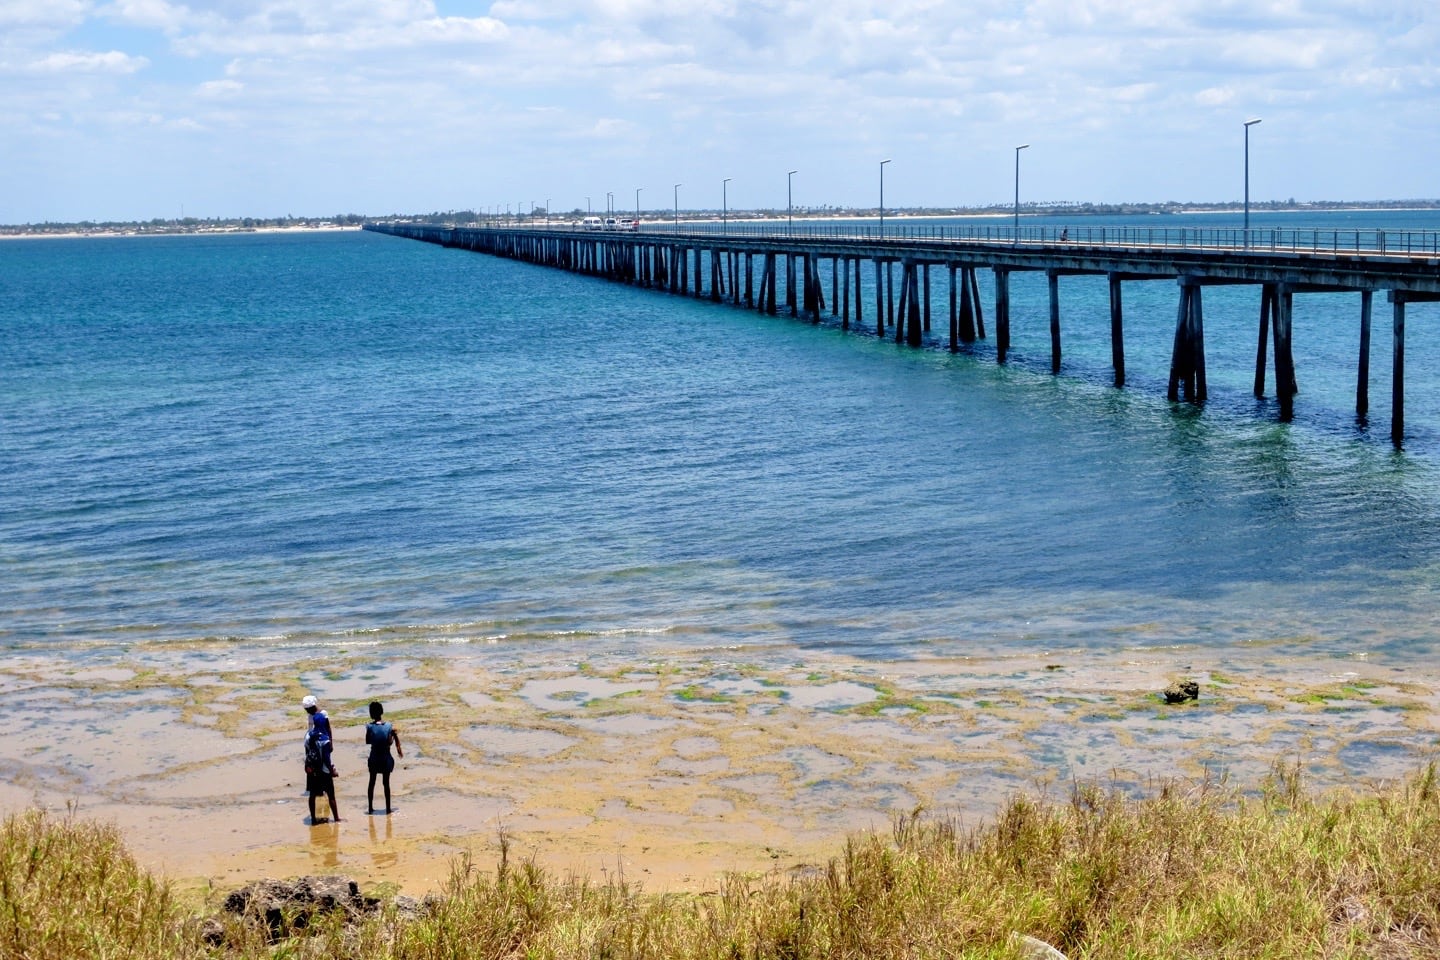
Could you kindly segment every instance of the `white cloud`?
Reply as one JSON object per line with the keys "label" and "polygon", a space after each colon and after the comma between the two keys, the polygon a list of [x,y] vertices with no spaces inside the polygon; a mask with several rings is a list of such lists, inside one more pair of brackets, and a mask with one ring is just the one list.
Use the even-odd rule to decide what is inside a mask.
{"label": "white cloud", "polygon": [[[393,16],[394,11],[379,10],[376,16],[332,24],[329,17],[309,17],[289,22],[272,8],[261,17],[234,22],[206,23],[202,29],[177,37],[175,49],[188,56],[216,54],[251,57],[307,57],[319,59],[337,59],[346,54],[441,45],[494,43],[505,39],[509,30],[503,22],[489,17],[433,17],[405,20]],[[324,24],[322,29],[308,29],[306,19]]]}
{"label": "white cloud", "polygon": [[[1267,116],[1261,151],[1292,137],[1328,137],[1385,148],[1430,125],[1440,103],[1440,23],[1427,0],[949,0],[497,0],[24,0],[0,0],[0,59],[0,70],[22,79],[0,119],[0,137],[27,149],[26,131],[64,120],[72,129],[105,128],[108,114],[184,118],[135,128],[166,133],[257,165],[292,155],[304,145],[428,145],[368,182],[425,180],[440,190],[444,174],[414,174],[416,157],[483,156],[484,176],[503,196],[542,176],[552,183],[604,173],[619,182],[705,178],[686,169],[804,166],[806,193],[842,203],[856,177],[846,167],[893,154],[897,202],[926,202],[953,194],[984,201],[1004,192],[1006,144],[1035,140],[1026,165],[1037,196],[1094,197],[1110,182],[1132,199],[1217,196],[1228,188],[1213,134],[1252,112]],[[1419,172],[1432,134],[1405,150]],[[1309,146],[1314,177],[1324,177],[1329,154]]]}
{"label": "white cloud", "polygon": [[82,22],[90,4],[84,0],[0,0],[0,26],[13,27],[59,27],[72,26]]}
{"label": "white cloud", "polygon": [[453,17],[427,19],[407,24],[401,35],[409,45],[423,45],[429,43],[486,43],[504,40],[508,34],[508,29],[502,21],[486,17],[469,18]]}
{"label": "white cloud", "polygon": [[242,92],[245,85],[238,81],[231,79],[223,79],[204,82],[200,85],[197,92],[202,98],[219,98],[232,97]]}
{"label": "white cloud", "polygon": [[178,32],[192,19],[192,14],[186,6],[162,0],[113,0],[115,1],[97,11],[102,16],[131,26],[155,29],[171,34]]}
{"label": "white cloud", "polygon": [[1199,91],[1194,98],[1199,105],[1207,107],[1216,107],[1231,104],[1235,99],[1235,91],[1229,88],[1219,87],[1212,87]]}
{"label": "white cloud", "polygon": [[129,74],[145,68],[149,63],[148,58],[129,55],[119,51],[95,52],[56,51],[39,58],[23,66],[18,72],[41,74],[66,73],[96,73]]}

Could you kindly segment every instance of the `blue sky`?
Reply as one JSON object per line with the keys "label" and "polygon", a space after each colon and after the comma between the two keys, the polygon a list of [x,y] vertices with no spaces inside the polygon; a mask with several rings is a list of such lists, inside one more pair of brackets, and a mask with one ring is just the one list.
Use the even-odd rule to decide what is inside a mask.
{"label": "blue sky", "polygon": [[883,158],[887,207],[1008,202],[1013,190],[1014,146],[1022,142],[1022,200],[1228,201],[1243,195],[1243,120],[1263,117],[1251,135],[1251,200],[1440,198],[1440,6],[1432,0],[807,0],[194,0],[0,0],[0,223],[191,216],[380,214],[551,203],[552,209],[603,208],[608,191],[622,208],[669,209],[678,181],[681,208],[717,208],[726,176],[731,207],[783,207],[792,168],[795,205],[875,205]]}

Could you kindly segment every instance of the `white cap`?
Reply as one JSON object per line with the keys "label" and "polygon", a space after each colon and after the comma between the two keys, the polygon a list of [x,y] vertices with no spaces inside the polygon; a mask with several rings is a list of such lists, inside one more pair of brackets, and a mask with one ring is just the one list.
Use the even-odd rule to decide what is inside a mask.
{"label": "white cap", "polygon": [[318,706],[318,702],[315,696],[311,695],[306,695],[301,702],[303,708],[309,708]]}

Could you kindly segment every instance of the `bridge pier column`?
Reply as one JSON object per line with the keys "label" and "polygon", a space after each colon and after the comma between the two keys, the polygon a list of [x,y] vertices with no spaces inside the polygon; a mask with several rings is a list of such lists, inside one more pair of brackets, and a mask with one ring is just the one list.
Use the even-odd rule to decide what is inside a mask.
{"label": "bridge pier column", "polygon": [[1271,335],[1274,314],[1278,311],[1278,293],[1274,284],[1262,284],[1262,292],[1253,393],[1259,399],[1265,394],[1267,340]]}
{"label": "bridge pier column", "polygon": [[912,302],[911,293],[911,281],[915,268],[911,261],[905,260],[901,262],[901,287],[899,301],[899,320],[892,325],[895,344],[905,342],[907,334],[907,311]]}
{"label": "bridge pier column", "polygon": [[1404,351],[1405,329],[1405,298],[1393,290],[1389,295],[1393,305],[1392,399],[1392,411],[1391,434],[1392,443],[1397,447],[1402,446],[1404,430]]}
{"label": "bridge pier column", "polygon": [[1276,289],[1272,310],[1272,319],[1275,361],[1276,396],[1279,402],[1281,419],[1287,422],[1293,417],[1293,398],[1298,392],[1294,368],[1292,333],[1293,303],[1293,289],[1288,285],[1279,285]]}
{"label": "bridge pier column", "polygon": [[1009,269],[994,267],[996,290],[996,335],[997,363],[1005,364],[1010,342],[1009,289]]}
{"label": "bridge pier column", "polygon": [[1393,330],[1394,344],[1392,358],[1392,411],[1391,440],[1397,448],[1402,445],[1404,432],[1404,353],[1405,331],[1405,305],[1409,302],[1440,302],[1440,293],[1415,293],[1393,290],[1388,295],[1393,307]]}
{"label": "bridge pier column", "polygon": [[1125,386],[1125,364],[1123,324],[1122,280],[1119,274],[1112,273],[1108,275],[1111,324],[1112,365],[1114,374],[1114,385],[1118,388]]}
{"label": "bridge pier column", "polygon": [[814,260],[813,255],[808,253],[801,254],[802,288],[803,313],[811,318],[813,322],[818,322],[818,311],[814,278],[812,273]]}
{"label": "bridge pier column", "polygon": [[949,348],[952,353],[959,350],[959,333],[957,303],[957,292],[956,279],[957,266],[953,263],[948,265],[949,321]]}
{"label": "bridge pier column", "polygon": [[973,343],[976,338],[975,318],[978,311],[978,294],[973,293],[971,288],[974,284],[974,268],[966,266],[961,279],[962,283],[958,320],[958,332],[960,341],[967,344]]}
{"label": "bridge pier column", "polygon": [[[922,295],[919,288],[922,273],[928,278],[928,265],[918,265],[911,261],[908,267],[906,282],[909,290],[909,310],[906,318],[906,343],[912,347],[920,347],[923,341],[923,329],[929,329],[922,315]],[[928,311],[928,290],[924,296],[925,304],[924,310]]]}
{"label": "bridge pier column", "polygon": [[923,328],[925,332],[931,332],[931,295],[930,272],[930,263],[925,263],[922,268],[924,293],[923,298]]}
{"label": "bridge pier column", "polygon": [[964,269],[968,278],[968,284],[971,294],[971,299],[973,310],[976,335],[980,339],[986,339],[986,333],[984,323],[983,308],[978,285],[978,269],[972,265]]}
{"label": "bridge pier column", "polygon": [[1191,277],[1182,277],[1180,281],[1181,294],[1178,310],[1167,396],[1172,403],[1179,399],[1182,385],[1184,398],[1187,402],[1204,404],[1207,392],[1206,387],[1201,286]]}
{"label": "bridge pier column", "polygon": [[892,327],[896,326],[894,286],[894,266],[892,261],[887,261],[885,265],[887,318],[889,323]]}
{"label": "bridge pier column", "polygon": [[843,266],[837,263],[836,267],[843,275],[843,302],[841,306],[842,329],[848,331],[850,324],[850,258],[843,258]]}
{"label": "bridge pier column", "polygon": [[1059,289],[1059,271],[1053,270],[1047,270],[1047,278],[1049,294],[1049,321],[1052,356],[1052,373],[1058,374],[1061,366],[1060,312]]}
{"label": "bridge pier column", "polygon": [[777,315],[777,265],[775,253],[767,253],[766,258],[766,263],[765,267],[768,280],[768,291],[764,298],[768,300],[767,313],[772,316]]}
{"label": "bridge pier column", "polygon": [[857,327],[863,326],[863,307],[862,274],[862,261],[860,257],[854,258],[855,322]]}
{"label": "bridge pier column", "polygon": [[787,252],[785,259],[787,271],[786,278],[786,305],[792,317],[798,316],[798,310],[796,284],[795,255]]}
{"label": "bridge pier column", "polygon": [[825,310],[825,285],[819,282],[819,253],[815,253],[814,258],[814,271],[810,271],[815,275],[815,322],[819,322],[819,317]]}
{"label": "bridge pier column", "polygon": [[883,338],[885,334],[885,321],[884,298],[885,291],[884,276],[884,264],[877,258],[874,262],[875,271],[877,324],[876,329],[877,337]]}
{"label": "bridge pier column", "polygon": [[1357,417],[1364,418],[1368,412],[1368,388],[1373,291],[1366,290],[1361,292],[1361,317],[1359,337],[1359,352],[1357,366],[1356,407]]}

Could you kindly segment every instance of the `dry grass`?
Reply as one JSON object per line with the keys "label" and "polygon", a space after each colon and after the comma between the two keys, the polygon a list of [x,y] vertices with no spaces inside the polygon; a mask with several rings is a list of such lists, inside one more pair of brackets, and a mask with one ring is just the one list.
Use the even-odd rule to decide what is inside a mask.
{"label": "dry grass", "polygon": [[268,944],[262,932],[233,922],[229,948],[206,948],[164,888],[140,873],[109,829],[30,813],[9,819],[4,828],[0,948],[13,957],[190,956],[400,958],[573,958],[631,960],[818,960],[1019,956],[1015,932],[1049,941],[1072,958],[1362,958],[1440,957],[1440,796],[1432,766],[1405,784],[1377,792],[1308,795],[1293,770],[1279,769],[1263,789],[1248,797],[1212,784],[1170,785],[1138,801],[1095,787],[1080,787],[1064,804],[1017,797],[991,823],[973,831],[914,817],[898,818],[890,835],[854,837],[822,873],[799,880],[729,878],[717,894],[651,895],[618,881],[602,885],[551,878],[533,864],[508,861],[483,871],[465,859],[456,864],[444,898],[425,916],[406,920],[392,910],[354,926],[322,921],[297,939]]}
{"label": "dry grass", "polygon": [[94,957],[186,957],[195,955],[193,940],[181,921],[185,918],[167,886],[139,868],[112,827],[69,819],[57,821],[39,812],[32,811],[7,818],[0,830],[0,957],[30,960],[71,960]]}

